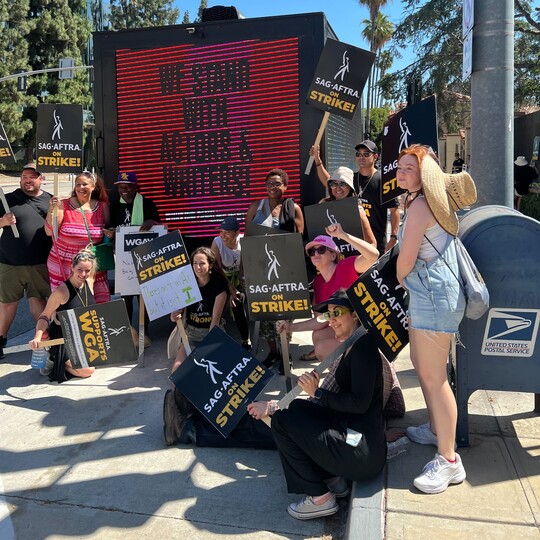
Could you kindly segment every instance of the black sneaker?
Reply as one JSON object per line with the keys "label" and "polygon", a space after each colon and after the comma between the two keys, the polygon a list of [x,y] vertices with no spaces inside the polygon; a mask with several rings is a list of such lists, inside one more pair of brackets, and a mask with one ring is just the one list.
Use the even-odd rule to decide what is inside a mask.
{"label": "black sneaker", "polygon": [[7,338],[3,336],[0,336],[0,359],[6,358],[3,350],[7,343]]}

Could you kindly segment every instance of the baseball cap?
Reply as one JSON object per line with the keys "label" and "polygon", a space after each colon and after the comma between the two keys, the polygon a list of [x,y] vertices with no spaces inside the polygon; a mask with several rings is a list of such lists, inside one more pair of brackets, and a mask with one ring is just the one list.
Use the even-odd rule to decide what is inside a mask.
{"label": "baseball cap", "polygon": [[340,252],[336,244],[331,237],[324,235],[319,235],[305,246],[305,251],[309,250],[312,247],[317,245],[324,246],[332,250],[337,253],[341,253]]}
{"label": "baseball cap", "polygon": [[240,225],[238,221],[235,217],[229,216],[222,221],[220,225],[220,229],[227,231],[236,231],[240,229]]}
{"label": "baseball cap", "polygon": [[40,177],[42,173],[38,170],[36,164],[34,163],[29,163],[23,166],[23,171],[26,170],[32,170],[38,174]]}
{"label": "baseball cap", "polygon": [[370,151],[374,153],[378,153],[378,149],[376,145],[373,141],[369,140],[364,140],[355,146],[355,150],[357,150],[361,147],[365,147],[366,148]]}
{"label": "baseball cap", "polygon": [[136,173],[132,172],[126,172],[122,173],[119,173],[117,180],[115,184],[123,183],[132,184],[137,184],[137,178]]}

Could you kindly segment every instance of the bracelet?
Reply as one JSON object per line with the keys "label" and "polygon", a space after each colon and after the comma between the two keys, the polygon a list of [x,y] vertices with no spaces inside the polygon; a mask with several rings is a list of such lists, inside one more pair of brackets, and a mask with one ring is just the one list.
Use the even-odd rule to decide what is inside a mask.
{"label": "bracelet", "polygon": [[396,239],[397,241],[397,237],[398,238],[396,234],[390,234],[390,238],[392,239]]}
{"label": "bracelet", "polygon": [[269,401],[267,406],[267,410],[266,412],[268,416],[272,416],[279,408],[278,401],[274,400],[270,400],[272,401]]}
{"label": "bracelet", "polygon": [[318,167],[322,166],[322,161],[317,164],[316,162],[316,167]]}
{"label": "bracelet", "polygon": [[37,324],[37,321],[42,320],[46,321],[48,327],[49,325],[50,327],[50,322],[51,322],[49,318],[43,315],[39,316],[36,322]]}

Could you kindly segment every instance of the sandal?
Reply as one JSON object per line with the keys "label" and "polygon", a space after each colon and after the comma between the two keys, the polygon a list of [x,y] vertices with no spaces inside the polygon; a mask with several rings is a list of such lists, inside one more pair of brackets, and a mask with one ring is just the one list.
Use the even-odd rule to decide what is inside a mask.
{"label": "sandal", "polygon": [[314,350],[311,351],[300,356],[299,360],[304,361],[318,361],[318,359],[316,355]]}

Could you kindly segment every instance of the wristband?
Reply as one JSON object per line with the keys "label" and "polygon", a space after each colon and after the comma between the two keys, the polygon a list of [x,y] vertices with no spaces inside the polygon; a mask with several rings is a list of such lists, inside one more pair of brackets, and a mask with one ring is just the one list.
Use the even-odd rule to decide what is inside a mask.
{"label": "wristband", "polygon": [[390,234],[390,238],[392,239],[396,239],[397,241],[397,237],[398,238],[396,234]]}
{"label": "wristband", "polygon": [[322,166],[322,161],[317,164],[316,162],[316,167],[318,167]]}

